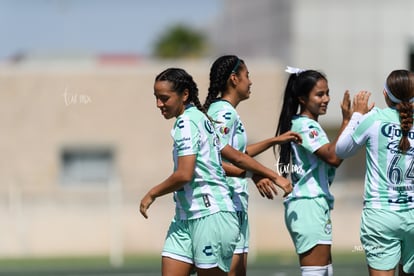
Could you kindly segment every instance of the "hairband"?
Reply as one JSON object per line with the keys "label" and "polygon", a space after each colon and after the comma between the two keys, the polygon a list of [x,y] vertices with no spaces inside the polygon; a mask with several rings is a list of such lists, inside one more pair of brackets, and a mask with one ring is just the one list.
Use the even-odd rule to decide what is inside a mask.
{"label": "hairband", "polygon": [[293,67],[287,66],[285,70],[285,72],[292,74],[294,74],[298,75],[303,72],[307,70],[306,69],[302,69]]}
{"label": "hairband", "polygon": [[240,64],[240,60],[238,57],[236,65],[234,67],[231,72],[232,73],[236,73]]}
{"label": "hairband", "polygon": [[[388,86],[386,82],[384,85],[384,90],[385,90],[387,95],[392,102],[397,104],[402,102],[403,101],[399,99],[393,95]],[[414,97],[413,97],[408,101],[411,103],[413,103],[414,101]]]}

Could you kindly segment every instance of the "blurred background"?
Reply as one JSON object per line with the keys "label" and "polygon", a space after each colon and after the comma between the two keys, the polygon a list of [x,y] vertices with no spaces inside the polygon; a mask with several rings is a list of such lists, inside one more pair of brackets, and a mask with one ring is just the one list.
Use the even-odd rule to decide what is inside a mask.
{"label": "blurred background", "polygon": [[[0,258],[107,255],[112,266],[120,266],[129,254],[160,254],[167,229],[174,212],[174,205],[171,194],[160,198],[150,207],[148,221],[141,216],[138,209],[140,200],[147,190],[167,177],[172,171],[172,141],[169,134],[173,121],[166,121],[155,106],[152,86],[156,74],[171,66],[184,68],[194,77],[200,88],[200,101],[204,101],[208,86],[209,68],[216,58],[224,54],[236,54],[246,62],[253,83],[251,98],[237,107],[251,143],[274,135],[287,75],[284,71],[286,65],[323,71],[328,77],[331,99],[328,114],[320,118],[320,122],[333,139],[341,122],[340,101],[345,90],[349,89],[352,95],[363,89],[369,90],[376,105],[383,108],[382,88],[386,77],[393,69],[414,69],[414,2],[410,0],[389,1],[385,0],[345,1],[313,0],[211,0],[207,1],[177,0],[136,1],[132,0],[0,0],[0,220]],[[337,200],[333,216],[334,250],[361,253],[362,249],[359,242],[359,218],[362,207],[364,156],[362,152],[341,164],[332,188]],[[251,258],[262,252],[294,251],[283,221],[283,206],[281,196],[272,201],[262,199],[253,184],[250,189]],[[268,167],[275,167],[276,160],[271,150],[256,158]]]}

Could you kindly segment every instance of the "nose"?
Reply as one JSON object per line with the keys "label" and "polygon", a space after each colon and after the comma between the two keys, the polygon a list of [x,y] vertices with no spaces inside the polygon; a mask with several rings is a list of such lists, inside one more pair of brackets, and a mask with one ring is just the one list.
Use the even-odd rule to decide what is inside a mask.
{"label": "nose", "polygon": [[159,108],[163,106],[163,104],[161,100],[160,99],[156,99],[156,104],[157,108]]}

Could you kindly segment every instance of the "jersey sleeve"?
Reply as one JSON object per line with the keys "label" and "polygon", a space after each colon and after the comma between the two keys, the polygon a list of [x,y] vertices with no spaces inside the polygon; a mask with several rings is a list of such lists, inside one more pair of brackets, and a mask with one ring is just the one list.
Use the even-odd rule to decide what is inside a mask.
{"label": "jersey sleeve", "polygon": [[200,133],[198,128],[196,124],[187,118],[184,117],[177,120],[175,124],[171,134],[174,141],[174,147],[178,156],[183,156],[196,154],[199,150],[200,138]]}
{"label": "jersey sleeve", "polygon": [[355,130],[355,127],[358,125],[359,121],[363,115],[361,113],[355,112],[352,115],[351,119],[348,124],[340,135],[337,141],[335,151],[337,156],[343,159],[350,157],[355,154],[360,147],[353,139],[352,136]]}
{"label": "jersey sleeve", "polygon": [[303,124],[301,124],[301,126],[294,129],[292,128],[293,131],[297,132],[301,135],[302,139],[302,143],[301,146],[312,153],[316,151],[321,147],[326,144],[330,142],[325,132],[317,122],[312,120],[308,120]]}
{"label": "jersey sleeve", "polygon": [[368,137],[368,131],[372,125],[375,121],[374,116],[379,112],[379,108],[374,108],[374,109],[367,113],[363,115],[355,129],[352,135],[352,137],[356,144],[361,145],[365,143],[367,141]]}

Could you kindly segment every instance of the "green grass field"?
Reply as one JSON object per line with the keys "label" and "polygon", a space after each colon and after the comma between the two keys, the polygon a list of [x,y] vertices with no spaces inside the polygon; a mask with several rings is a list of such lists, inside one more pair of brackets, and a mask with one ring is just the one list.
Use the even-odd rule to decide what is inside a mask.
{"label": "green grass field", "polygon": [[[0,260],[0,275],[15,276],[32,276],[36,275],[43,276],[52,276],[56,275],[75,276],[81,275],[96,276],[100,275],[107,276],[147,276],[160,275],[160,256],[129,256],[125,258],[123,267],[112,267],[109,263],[108,257],[87,257],[83,258],[77,257],[55,258],[23,259],[4,259]],[[248,275],[261,276],[283,276],[300,275],[299,267],[297,261],[297,257],[291,253],[261,253],[251,258],[248,269]],[[336,276],[357,276],[368,275],[363,252],[333,252],[334,264],[334,272]]]}

